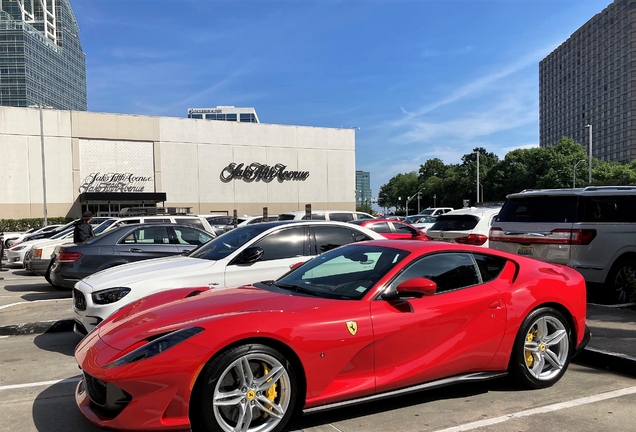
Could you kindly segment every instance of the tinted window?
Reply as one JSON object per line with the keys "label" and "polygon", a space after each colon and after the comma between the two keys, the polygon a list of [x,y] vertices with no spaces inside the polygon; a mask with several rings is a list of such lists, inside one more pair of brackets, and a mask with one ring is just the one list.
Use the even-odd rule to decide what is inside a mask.
{"label": "tinted window", "polygon": [[118,225],[123,226],[121,225],[136,224],[140,223],[140,220],[138,219],[130,219],[128,220],[123,220],[118,222]]}
{"label": "tinted window", "polygon": [[376,223],[372,223],[365,226],[367,228],[379,233],[391,233],[392,231],[389,225],[389,223],[385,222],[380,222]]}
{"label": "tinted window", "polygon": [[403,224],[393,223],[394,226],[397,233],[402,234],[408,234],[413,236],[417,236],[417,231],[413,228],[405,224]]}
{"label": "tinted window", "polygon": [[357,219],[362,220],[374,219],[373,218],[373,217],[367,214],[363,213],[356,213],[357,217]]}
{"label": "tinted window", "polygon": [[175,232],[177,244],[188,245],[199,245],[207,242],[212,239],[212,237],[200,231],[193,228],[175,226],[173,228]]}
{"label": "tinted window", "polygon": [[262,222],[263,217],[258,217],[253,219],[246,223],[249,224],[253,224]]}
{"label": "tinted window", "polygon": [[181,223],[193,225],[203,229],[203,224],[200,219],[196,218],[179,218],[175,220],[177,223]]}
{"label": "tinted window", "polygon": [[583,222],[636,222],[636,196],[623,195],[621,196],[593,196],[581,197],[583,214],[579,216],[579,220]]}
{"label": "tinted window", "polygon": [[483,282],[487,282],[491,280],[496,278],[501,272],[507,263],[506,259],[499,257],[489,256],[491,255],[474,254],[473,256],[475,260],[480,271]]}
{"label": "tinted window", "polygon": [[463,231],[472,230],[477,224],[480,219],[472,215],[440,215],[430,230],[453,231]]}
{"label": "tinted window", "polygon": [[544,196],[540,197],[531,197],[515,198],[507,200],[499,213],[498,221],[503,222],[546,222],[557,223],[576,222],[578,197],[574,196]]}
{"label": "tinted window", "polygon": [[347,244],[352,243],[354,240],[352,230],[342,227],[325,226],[323,227],[315,227],[311,228],[311,236],[313,240],[311,248],[311,255],[317,255],[338,247]]}
{"label": "tinted window", "polygon": [[329,215],[329,219],[334,221],[338,221],[347,222],[353,220],[354,218],[352,213],[330,213]]}
{"label": "tinted window", "polygon": [[395,280],[391,285],[393,289],[402,282],[414,278],[422,277],[427,278],[433,281],[437,284],[437,292],[441,292],[466,287],[480,283],[474,259],[470,253],[441,253],[427,256],[426,256],[408,266]]}
{"label": "tinted window", "polygon": [[208,217],[206,218],[211,225],[226,225],[232,223],[233,218],[229,216],[217,216],[213,217]]}
{"label": "tinted window", "polygon": [[293,220],[295,219],[295,215],[291,214],[283,214],[278,217],[278,220],[282,221],[289,220]]}
{"label": "tinted window", "polygon": [[[325,214],[312,214],[311,216],[311,220],[326,220]],[[306,216],[303,216],[302,220],[308,220],[310,219]]]}
{"label": "tinted window", "polygon": [[144,223],[169,223],[173,222],[169,219],[157,218],[149,218],[144,220]]}
{"label": "tinted window", "polygon": [[285,229],[272,233],[255,243],[254,246],[261,247],[264,252],[260,261],[264,261],[289,258],[304,256],[305,234],[305,228],[300,228],[295,228]]}
{"label": "tinted window", "polygon": [[237,228],[227,232],[193,251],[187,256],[198,258],[212,260],[219,260],[225,258],[233,252],[271,227],[255,224]]}
{"label": "tinted window", "polygon": [[119,242],[128,244],[132,243],[141,244],[169,244],[170,241],[167,227],[145,227],[136,229]]}

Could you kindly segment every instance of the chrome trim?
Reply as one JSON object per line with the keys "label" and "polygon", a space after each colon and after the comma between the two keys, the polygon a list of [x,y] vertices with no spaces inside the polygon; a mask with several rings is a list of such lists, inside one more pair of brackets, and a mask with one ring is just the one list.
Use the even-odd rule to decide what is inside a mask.
{"label": "chrome trim", "polygon": [[503,371],[497,372],[479,372],[466,374],[438,380],[410,387],[355,399],[304,409],[302,414],[307,414],[327,410],[335,409],[347,406],[354,405],[396,396],[449,385],[462,382],[479,381],[488,380],[506,376],[509,372]]}
{"label": "chrome trim", "polygon": [[583,265],[572,265],[571,268],[578,269],[595,270],[602,271],[604,267],[581,266]]}

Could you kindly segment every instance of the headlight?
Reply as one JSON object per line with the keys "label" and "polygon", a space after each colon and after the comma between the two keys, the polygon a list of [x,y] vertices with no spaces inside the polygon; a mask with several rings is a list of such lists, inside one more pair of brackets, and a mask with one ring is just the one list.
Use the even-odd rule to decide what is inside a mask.
{"label": "headlight", "polygon": [[179,330],[169,333],[146,344],[140,347],[118,359],[104,366],[104,368],[111,368],[121,366],[142,360],[151,358],[167,350],[192,337],[203,331],[204,329],[200,327],[193,327]]}
{"label": "headlight", "polygon": [[31,256],[32,259],[41,259],[42,255],[42,249],[33,249]]}
{"label": "headlight", "polygon": [[115,288],[111,288],[93,293],[92,292],[92,297],[93,303],[98,304],[108,304],[113,303],[118,301],[127,295],[131,290],[130,288],[122,287]]}
{"label": "headlight", "polygon": [[14,246],[10,247],[10,250],[13,251],[18,251],[23,249],[27,246],[22,245],[24,246]]}

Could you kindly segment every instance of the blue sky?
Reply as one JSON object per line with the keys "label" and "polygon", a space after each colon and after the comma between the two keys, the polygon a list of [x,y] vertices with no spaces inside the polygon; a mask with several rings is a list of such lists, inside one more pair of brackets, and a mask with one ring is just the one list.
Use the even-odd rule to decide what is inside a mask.
{"label": "blue sky", "polygon": [[461,156],[479,145],[503,158],[510,149],[538,146],[538,63],[583,24],[609,4],[610,0],[445,0],[441,1],[357,0],[250,1],[180,0],[70,0],[81,29],[80,37],[87,60],[88,102],[89,111],[181,117],[187,116],[187,108],[223,105],[255,107],[261,122],[326,127],[360,127],[356,141],[356,169],[371,172],[373,194],[395,174],[417,170],[426,160],[437,157],[448,163],[459,163]]}

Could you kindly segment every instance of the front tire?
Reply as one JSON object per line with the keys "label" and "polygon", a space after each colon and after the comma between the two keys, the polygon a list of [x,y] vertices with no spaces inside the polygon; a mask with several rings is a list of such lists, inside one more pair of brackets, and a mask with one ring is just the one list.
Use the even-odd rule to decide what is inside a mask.
{"label": "front tire", "polygon": [[231,349],[209,362],[203,369],[194,389],[191,401],[190,418],[193,432],[209,431],[228,432],[239,430],[247,432],[271,432],[280,431],[289,420],[294,410],[298,388],[296,377],[292,366],[281,353],[270,347],[259,344],[249,344]]}
{"label": "front tire", "polygon": [[571,330],[567,319],[557,310],[548,307],[544,307],[532,311],[522,323],[514,345],[509,371],[519,382],[528,387],[536,389],[549,387],[555,384],[564,374],[569,364],[573,350]]}

